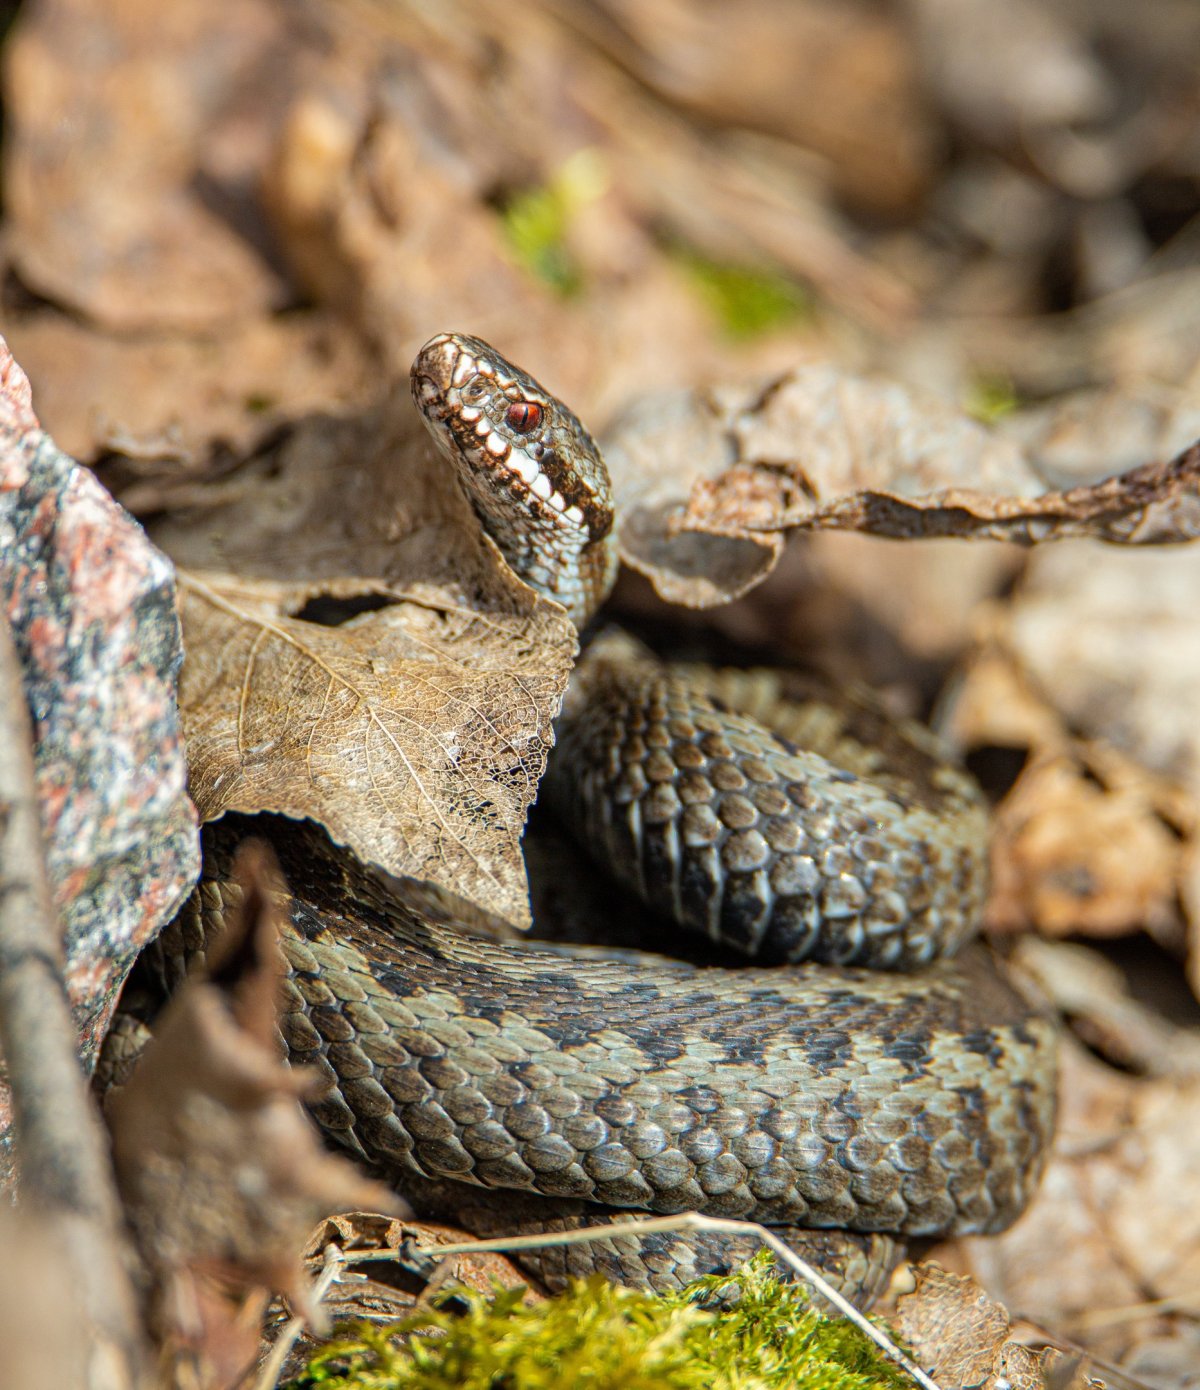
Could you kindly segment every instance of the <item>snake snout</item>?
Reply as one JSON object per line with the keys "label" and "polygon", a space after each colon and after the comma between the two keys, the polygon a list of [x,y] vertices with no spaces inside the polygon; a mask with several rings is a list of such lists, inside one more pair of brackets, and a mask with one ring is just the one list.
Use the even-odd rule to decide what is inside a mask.
{"label": "snake snout", "polygon": [[464,354],[461,346],[453,335],[443,333],[432,338],[420,349],[412,366],[410,380],[415,401],[422,414],[426,416],[445,408],[460,360]]}

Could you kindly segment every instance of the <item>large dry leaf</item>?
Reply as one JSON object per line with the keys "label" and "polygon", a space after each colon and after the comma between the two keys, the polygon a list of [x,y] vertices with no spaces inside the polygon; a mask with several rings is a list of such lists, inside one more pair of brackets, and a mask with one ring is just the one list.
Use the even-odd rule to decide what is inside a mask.
{"label": "large dry leaf", "polygon": [[621,511],[620,543],[624,560],[650,577],[663,597],[698,607],[733,598],[761,580],[776,563],[788,531],[854,530],[903,539],[952,537],[1012,540],[1025,544],[1077,535],[1134,545],[1182,541],[1200,536],[1200,449],[1192,447],[1167,464],[1146,464],[1118,477],[1061,492],[1050,487],[1018,443],[935,401],[922,400],[898,385],[867,380],[829,367],[797,368],[763,383],[643,398],[603,440]]}
{"label": "large dry leaf", "polygon": [[538,599],[501,565],[446,469],[431,459],[406,387],[361,422],[315,421],[235,478],[204,512],[178,513],[156,533],[177,559],[202,567],[180,575],[186,656],[180,696],[189,753],[192,795],[205,819],[230,811],[270,811],[317,820],[361,858],[396,875],[425,882],[494,918],[525,927],[530,913],[518,840],[552,740],[551,727],[576,648],[574,629],[559,609]]}

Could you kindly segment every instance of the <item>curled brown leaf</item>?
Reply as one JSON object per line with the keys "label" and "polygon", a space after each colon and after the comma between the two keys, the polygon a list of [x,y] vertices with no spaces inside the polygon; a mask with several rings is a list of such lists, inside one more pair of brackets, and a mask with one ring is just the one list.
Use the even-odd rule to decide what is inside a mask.
{"label": "curled brown leaf", "polygon": [[276,1023],[277,998],[283,967],[277,944],[283,888],[271,856],[262,846],[250,844],[239,855],[237,874],[242,890],[242,909],[227,919],[225,935],[214,949],[207,978],[189,981],[167,1007],[129,1083],[111,1098],[109,1113],[115,1167],[126,1211],[151,1282],[150,1297],[156,1327],[163,1340],[225,1366],[257,1345],[253,1327],[238,1324],[236,1301],[257,1288],[280,1290],[305,1310],[308,1288],[299,1256],[314,1221],[331,1211],[364,1207],[397,1212],[397,1199],[385,1188],[360,1176],[349,1163],[326,1152],[299,1102],[321,1084],[312,1075],[285,1066]]}
{"label": "curled brown leaf", "polygon": [[896,1320],[897,1330],[911,1348],[916,1360],[942,1384],[990,1390],[1045,1390],[1037,1355],[1009,1339],[1010,1319],[1006,1308],[992,1300],[972,1279],[946,1271],[933,1262],[916,1267],[916,1290],[899,1301]]}
{"label": "curled brown leaf", "polygon": [[664,597],[702,607],[735,597],[766,577],[790,531],[850,530],[903,539],[950,537],[1035,542],[1076,536],[1137,545],[1191,540],[1200,534],[1200,446],[1190,446],[1169,463],[1149,463],[1104,481],[1061,491],[1050,486],[1014,438],[990,429],[943,404],[919,398],[898,384],[868,380],[828,366],[793,369],[766,382],[644,399],[617,424],[604,441],[623,515],[620,541],[624,560],[650,577]]}

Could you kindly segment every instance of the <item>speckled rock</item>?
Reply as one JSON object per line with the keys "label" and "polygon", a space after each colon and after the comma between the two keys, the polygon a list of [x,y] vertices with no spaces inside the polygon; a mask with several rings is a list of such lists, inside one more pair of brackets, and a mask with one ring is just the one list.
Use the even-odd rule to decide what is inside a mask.
{"label": "speckled rock", "polygon": [[[63,930],[67,984],[79,1031],[81,1055],[92,1065],[118,991],[138,951],[174,913],[199,871],[199,845],[194,813],[185,793],[186,768],[175,698],[182,653],[171,564],[89,472],[61,452],[41,428],[33,411],[29,382],[0,339],[0,591],[23,665],[25,692],[35,725],[37,781],[50,873]],[[6,1096],[0,1095],[0,1177],[9,1167],[9,1114]]]}

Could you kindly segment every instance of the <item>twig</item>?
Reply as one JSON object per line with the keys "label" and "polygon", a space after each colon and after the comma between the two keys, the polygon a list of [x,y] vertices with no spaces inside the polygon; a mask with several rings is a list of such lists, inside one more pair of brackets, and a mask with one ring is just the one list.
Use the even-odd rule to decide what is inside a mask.
{"label": "twig", "polygon": [[[768,1228],[756,1223],[710,1217],[691,1212],[673,1216],[638,1219],[558,1233],[541,1233],[425,1247],[440,1257],[473,1253],[498,1252],[507,1253],[515,1250],[567,1245],[630,1235],[637,1237],[662,1232],[699,1231],[755,1236],[771,1249],[777,1258],[820,1294],[925,1390],[941,1390],[936,1382],[911,1360],[892,1340],[856,1308],[813,1267]],[[399,1259],[399,1251],[354,1251],[353,1263]]]}
{"label": "twig", "polygon": [[92,1103],[76,1051],[76,1036],[63,977],[61,947],[46,867],[36,794],[31,731],[18,657],[7,620],[0,613],[0,1041],[12,1094],[20,1205],[39,1212],[64,1242],[92,1334],[110,1355],[92,1359],[97,1375],[112,1374],[114,1352],[126,1385],[137,1382],[144,1347],[121,1229],[121,1216],[102,1126]]}
{"label": "twig", "polygon": [[[308,1318],[293,1315],[285,1325],[268,1355],[264,1360],[254,1383],[254,1390],[274,1390],[287,1356],[304,1329]],[[345,1257],[337,1245],[331,1242],[325,1246],[323,1253],[323,1267],[309,1294],[312,1309],[317,1307],[335,1281],[345,1262]]]}

